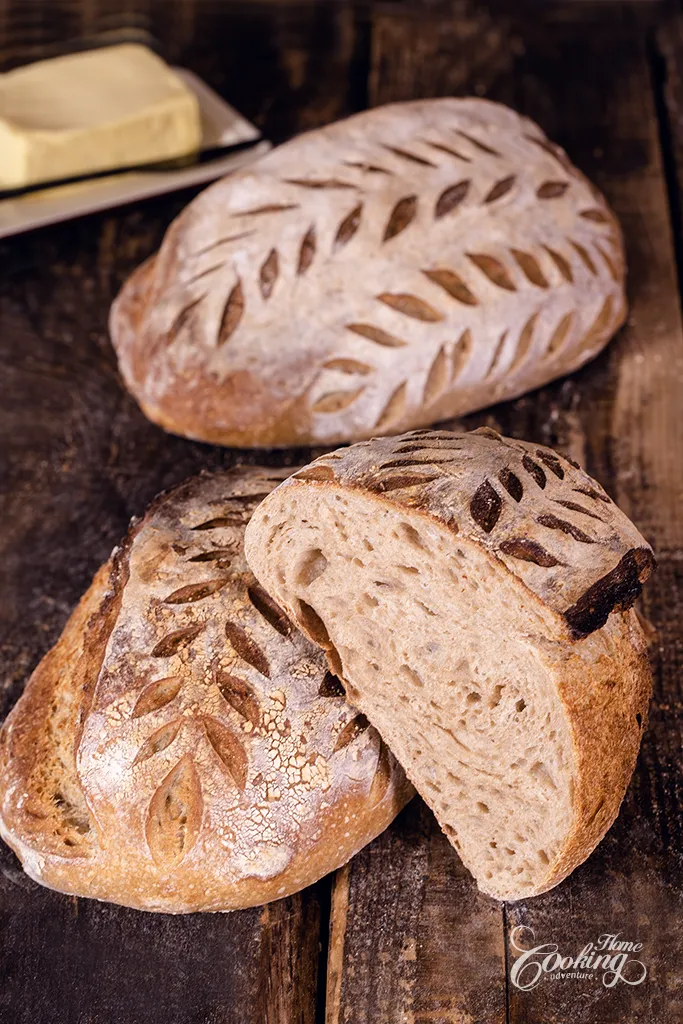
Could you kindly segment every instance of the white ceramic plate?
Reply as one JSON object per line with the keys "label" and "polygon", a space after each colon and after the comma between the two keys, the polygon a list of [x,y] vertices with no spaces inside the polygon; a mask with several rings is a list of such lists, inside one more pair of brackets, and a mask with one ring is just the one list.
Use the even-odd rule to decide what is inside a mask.
{"label": "white ceramic plate", "polygon": [[[97,211],[214,180],[253,161],[271,148],[271,144],[264,140],[254,145],[236,152],[218,153],[210,159],[186,167],[164,170],[131,170],[83,181],[45,187],[19,196],[0,199],[0,238]],[[218,150],[255,141],[260,134],[257,128],[244,118],[201,80],[187,69],[175,68],[198,98],[202,122],[202,152]]]}

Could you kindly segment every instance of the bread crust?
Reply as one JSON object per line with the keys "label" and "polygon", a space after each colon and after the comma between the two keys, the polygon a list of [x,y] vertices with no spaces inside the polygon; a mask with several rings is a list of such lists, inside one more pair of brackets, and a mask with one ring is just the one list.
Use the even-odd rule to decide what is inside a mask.
{"label": "bread crust", "polygon": [[623,242],[618,224],[601,195],[532,122],[488,100],[447,98],[386,105],[297,137],[248,168],[208,188],[172,224],[158,254],[134,273],[113,305],[109,327],[124,381],[148,417],[167,430],[199,440],[238,447],[267,447],[340,442],[393,433],[461,415],[531,390],[582,365],[603,347],[625,318]]}
{"label": "bread crust", "polygon": [[[257,511],[246,533],[246,553],[253,571],[306,631],[306,620],[276,583],[275,566],[268,560],[268,532],[288,507],[288,494],[296,488],[318,488],[332,493],[357,492],[384,509],[390,505],[399,518],[406,513],[438,523],[464,547],[473,543],[487,553],[498,571],[514,577],[521,602],[528,611],[528,641],[553,679],[570,729],[574,758],[573,821],[562,850],[533,891],[493,890],[484,878],[478,878],[479,887],[499,899],[515,899],[538,894],[556,885],[590,854],[615,819],[635,766],[652,687],[646,640],[635,611],[630,607],[655,564],[649,545],[598,484],[571,461],[542,446],[504,438],[487,428],[466,435],[440,431],[416,431],[395,438],[375,439],[319,457],[276,490]],[[345,680],[349,696],[372,721],[373,707],[353,678],[348,678],[333,647],[327,658]],[[623,572],[624,561],[636,567],[634,573]],[[432,793],[420,793],[432,807]],[[420,779],[411,778],[420,791]],[[478,866],[468,865],[476,876]]]}
{"label": "bread crust", "polygon": [[256,468],[204,474],[159,497],[96,576],[55,645],[38,666],[0,734],[0,831],[32,877],[51,888],[143,909],[179,913],[201,910],[230,910],[264,903],[299,890],[343,863],[385,827],[413,793],[403,773],[374,730],[349,707],[320,655],[258,586],[241,552],[244,527],[255,505],[287,472]]}

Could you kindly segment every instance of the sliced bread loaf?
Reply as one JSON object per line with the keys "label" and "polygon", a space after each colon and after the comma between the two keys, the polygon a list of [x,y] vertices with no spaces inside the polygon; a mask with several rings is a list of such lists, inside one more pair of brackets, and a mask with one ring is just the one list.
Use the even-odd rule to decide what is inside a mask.
{"label": "sliced bread loaf", "polygon": [[385,827],[412,794],[404,774],[367,720],[350,708],[319,650],[303,637],[247,570],[242,545],[245,525],[255,504],[287,475],[279,470],[247,469],[200,476],[159,497],[98,574],[54,647],[38,666],[0,734],[0,834],[16,852],[29,875],[48,887],[143,909],[176,913],[200,910],[229,910],[263,903],[299,890],[343,863]]}
{"label": "sliced bread loaf", "polygon": [[632,605],[655,562],[648,544],[597,483],[569,460],[544,447],[507,439],[487,429],[466,435],[425,430],[359,444],[322,457],[276,489],[258,508],[246,532],[246,556],[258,580],[326,652],[331,668],[345,680],[348,697],[374,724],[436,816],[482,890],[498,898],[515,899],[537,894],[555,885],[588,856],[614,820],[635,764],[652,685],[644,638]]}

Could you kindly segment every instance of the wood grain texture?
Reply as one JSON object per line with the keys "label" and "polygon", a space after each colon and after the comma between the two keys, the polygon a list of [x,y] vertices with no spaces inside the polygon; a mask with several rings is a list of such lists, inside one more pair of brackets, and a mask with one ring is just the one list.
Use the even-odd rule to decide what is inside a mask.
{"label": "wood grain texture", "polygon": [[[656,693],[638,768],[618,821],[591,859],[557,889],[533,900],[507,905],[503,918],[488,925],[483,944],[490,964],[503,932],[507,945],[507,1021],[519,1024],[615,1024],[634,1020],[671,1024],[681,1018],[680,963],[671,927],[682,918],[683,878],[680,861],[681,717],[680,683],[681,627],[670,607],[680,601],[681,449],[683,418],[680,361],[683,343],[666,189],[659,148],[654,89],[647,49],[648,17],[624,5],[549,5],[533,18],[509,14],[492,25],[475,5],[459,4],[457,27],[442,4],[375,5],[369,102],[467,92],[475,81],[479,92],[508,103],[535,118],[607,194],[624,226],[629,254],[631,314],[626,329],[599,359],[571,378],[456,424],[468,428],[485,422],[509,434],[550,444],[583,461],[656,545],[662,568],[647,592],[645,610],[658,629]],[[422,838],[425,877],[402,876],[389,892],[385,881],[398,879],[406,854],[399,852],[403,818],[383,838],[353,861],[335,895],[328,984],[330,1022],[349,1022],[363,993],[391,993],[391,1013],[382,1005],[376,1020],[437,1020],[452,1023],[494,1019],[492,1007],[482,1014],[475,995],[490,985],[490,975],[473,958],[463,963],[463,949],[473,932],[471,909],[478,896],[465,876],[459,895],[466,924],[453,927],[451,901],[436,900],[429,918],[418,894],[440,888],[461,869],[454,859],[429,864],[429,853],[442,839],[433,833]],[[521,942],[556,943],[563,955],[575,955],[605,932],[619,932],[622,939],[641,942],[649,976],[644,985],[604,987],[599,971],[590,979],[545,980],[528,993],[511,985],[509,970],[518,954],[510,942],[514,928]],[[367,957],[369,922],[356,926],[365,905],[379,921],[394,907],[396,890],[407,908],[416,945],[417,965],[403,960],[403,928],[384,957]],[[390,867],[379,859],[377,846],[399,843]],[[423,964],[431,978],[419,987],[413,981]]]}
{"label": "wood grain texture", "polygon": [[47,892],[25,877],[4,845],[0,854],[0,920],[2,929],[0,1019],[8,1024],[105,1022],[109,1024],[139,1024],[143,1021],[200,1021],[204,1024],[304,1024],[314,1023],[315,972],[307,968],[307,960],[317,955],[317,903],[308,893],[259,909],[236,913],[179,917],[148,914]]}
{"label": "wood grain texture", "polygon": [[326,1024],[354,1024],[362,1020],[376,1024],[485,1021],[489,1024],[502,1024],[505,1020],[505,959],[502,905],[478,892],[424,804],[417,798],[385,833],[338,875],[333,893]]}

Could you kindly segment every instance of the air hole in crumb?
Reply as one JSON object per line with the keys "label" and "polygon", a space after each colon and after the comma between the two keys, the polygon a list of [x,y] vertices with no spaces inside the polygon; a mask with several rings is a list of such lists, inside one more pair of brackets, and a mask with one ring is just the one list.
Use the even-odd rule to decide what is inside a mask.
{"label": "air hole in crumb", "polygon": [[489,707],[494,708],[498,706],[502,698],[503,689],[504,689],[503,685],[497,684],[494,688],[493,693],[489,701]]}
{"label": "air hole in crumb", "polygon": [[309,586],[322,575],[328,566],[328,561],[320,549],[311,549],[303,554],[296,572],[295,581],[298,585]]}
{"label": "air hole in crumb", "polygon": [[399,524],[398,529],[400,535],[399,538],[421,550],[427,550],[418,531],[409,523],[403,522]]}
{"label": "air hole in crumb", "polygon": [[343,541],[348,542],[348,534],[341,523],[335,519],[335,527],[340,536]]}
{"label": "air hole in crumb", "polygon": [[515,855],[515,850],[511,848],[507,847],[505,847],[505,851],[508,855],[513,856]]}
{"label": "air hole in crumb", "polygon": [[365,567],[365,563],[359,558],[357,557],[352,558],[352,563],[360,567]]}
{"label": "air hole in crumb", "polygon": [[489,809],[488,805],[482,802],[478,801],[476,805],[477,809],[480,813],[489,814]]}
{"label": "air hole in crumb", "polygon": [[399,675],[408,682],[417,687],[423,687],[424,683],[418,673],[405,663],[399,667]]}
{"label": "air hole in crumb", "polygon": [[642,715],[638,712],[635,717],[636,717],[636,720],[639,727],[642,727]]}
{"label": "air hole in crumb", "polygon": [[550,861],[549,862],[549,857],[545,850],[541,849],[538,852],[539,858],[543,864],[548,865]]}
{"label": "air hole in crumb", "polygon": [[541,762],[535,762],[529,770],[529,774],[536,778],[539,783],[546,788],[557,789],[557,786],[552,776],[545,765]]}
{"label": "air hole in crumb", "polygon": [[490,840],[489,846],[493,849],[497,849],[497,842],[493,840],[491,842]]}
{"label": "air hole in crumb", "polygon": [[397,565],[395,568],[403,573],[412,575],[419,574],[419,569],[413,566],[403,565]]}
{"label": "air hole in crumb", "polygon": [[481,699],[481,694],[475,691],[469,692],[466,699],[468,704],[473,704],[479,702]]}
{"label": "air hole in crumb", "polygon": [[522,712],[527,706],[525,701],[520,698],[516,703],[515,707],[518,713]]}
{"label": "air hole in crumb", "polygon": [[363,543],[365,548],[369,551],[373,551],[374,547],[372,543],[366,538],[364,538]]}

